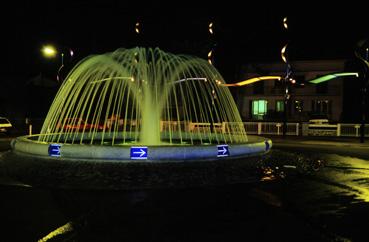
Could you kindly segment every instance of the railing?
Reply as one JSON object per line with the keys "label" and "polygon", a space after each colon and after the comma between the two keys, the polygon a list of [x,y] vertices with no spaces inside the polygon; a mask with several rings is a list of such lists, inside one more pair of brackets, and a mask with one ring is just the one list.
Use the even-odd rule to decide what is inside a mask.
{"label": "railing", "polygon": [[[283,123],[277,122],[244,122],[246,133],[251,134],[255,134],[262,135],[260,134],[278,135],[282,135],[283,133]],[[287,126],[286,135],[291,135],[298,136],[299,134],[299,128],[300,124],[298,123],[287,123]]]}
{"label": "railing", "polygon": [[[212,123],[202,123],[179,121],[160,121],[160,131],[178,131],[180,130],[190,132],[210,132],[213,127],[213,132],[222,133],[230,133],[234,130],[239,130],[243,126],[245,129],[247,134],[264,135],[283,135],[283,122],[226,122],[210,124]],[[322,125],[318,128],[315,124],[291,122],[287,124],[287,128],[286,135],[293,136],[308,136],[312,135],[319,136],[329,136],[352,137],[360,137],[360,124],[340,123],[336,124]],[[14,120],[20,122],[15,122],[16,133],[22,133],[29,134],[29,124],[21,124],[24,120]],[[137,129],[138,122],[135,120],[127,120],[123,123],[123,119],[116,120],[120,126],[124,124],[133,131]],[[44,119],[33,119],[30,123],[33,127],[33,133],[39,133]],[[369,124],[365,124],[364,135],[365,137],[369,137]]]}
{"label": "railing", "polygon": [[[337,124],[337,136],[355,137],[359,137],[360,135],[360,124]],[[364,132],[364,136],[367,137],[369,137],[369,124],[365,124]]]}

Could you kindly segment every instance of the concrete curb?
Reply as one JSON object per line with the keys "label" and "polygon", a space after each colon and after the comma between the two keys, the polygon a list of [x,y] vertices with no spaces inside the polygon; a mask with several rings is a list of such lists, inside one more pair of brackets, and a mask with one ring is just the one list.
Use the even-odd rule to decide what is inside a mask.
{"label": "concrete curb", "polygon": [[[20,155],[24,154],[45,157],[64,159],[111,160],[117,160],[125,162],[138,161],[162,162],[165,161],[180,161],[213,160],[238,158],[263,155],[271,150],[272,142],[270,139],[259,137],[250,137],[250,142],[240,144],[200,145],[177,145],[155,146],[108,146],[80,144],[68,144],[40,142],[33,140],[37,135],[35,136],[22,136],[12,140],[11,145],[13,152]],[[145,157],[139,157],[135,160],[132,155],[132,148],[136,148],[146,154]],[[227,151],[222,153],[223,149]]]}

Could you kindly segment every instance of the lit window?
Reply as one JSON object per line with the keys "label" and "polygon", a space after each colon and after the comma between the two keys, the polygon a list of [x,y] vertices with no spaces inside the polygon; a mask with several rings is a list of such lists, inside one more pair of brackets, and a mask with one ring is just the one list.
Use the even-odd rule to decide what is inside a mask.
{"label": "lit window", "polygon": [[277,100],[276,103],[276,112],[284,112],[284,101],[280,100]]}
{"label": "lit window", "polygon": [[295,100],[294,102],[294,106],[295,112],[302,112],[303,110],[303,101],[301,100]]}
{"label": "lit window", "polygon": [[265,100],[254,100],[252,103],[252,111],[253,115],[265,115],[267,112],[267,101]]}

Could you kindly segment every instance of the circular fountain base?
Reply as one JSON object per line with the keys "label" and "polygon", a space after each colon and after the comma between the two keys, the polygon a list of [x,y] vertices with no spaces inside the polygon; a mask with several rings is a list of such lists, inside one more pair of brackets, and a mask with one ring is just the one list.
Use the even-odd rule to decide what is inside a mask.
{"label": "circular fountain base", "polygon": [[[272,144],[270,140],[259,137],[250,137],[250,142],[243,144],[232,145],[174,146],[148,146],[146,159],[132,159],[132,147],[120,147],[85,145],[61,145],[59,152],[60,156],[51,156],[56,153],[50,152],[50,146],[55,144],[38,143],[27,137],[20,137],[12,142],[13,150],[2,157],[5,175],[27,185],[59,188],[82,189],[137,189],[203,186],[250,182],[258,179],[258,165],[263,156],[268,153]],[[224,149],[228,150],[224,156]]]}

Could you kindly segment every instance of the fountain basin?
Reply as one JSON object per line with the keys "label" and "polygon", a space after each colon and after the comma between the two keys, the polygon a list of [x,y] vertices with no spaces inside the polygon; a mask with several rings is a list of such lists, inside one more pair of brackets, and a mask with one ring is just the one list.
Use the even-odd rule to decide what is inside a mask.
{"label": "fountain basin", "polygon": [[244,144],[234,144],[228,146],[229,156],[217,157],[218,145],[184,145],[148,146],[148,154],[147,159],[130,159],[130,146],[107,146],[62,144],[59,157],[49,155],[49,144],[35,141],[35,137],[29,136],[17,137],[12,142],[12,150],[2,156],[2,176],[11,178],[15,183],[30,186],[58,189],[109,190],[126,190],[182,188],[256,182],[260,181],[260,161],[268,154],[272,144],[271,140],[254,136],[249,136],[249,142]]}
{"label": "fountain basin", "polygon": [[247,157],[252,156],[260,156],[269,151],[272,146],[272,140],[256,136],[249,136],[249,142],[238,144],[228,144],[190,145],[178,144],[150,146],[140,145],[118,145],[114,146],[106,145],[55,143],[37,142],[38,135],[32,136],[24,136],[14,139],[11,144],[13,151],[18,155],[28,155],[42,157],[48,157],[52,159],[76,159],[97,160],[101,159],[106,160],[115,160],[121,162],[136,162],[140,161],[153,162],[165,162],[172,161],[174,162],[204,160],[212,160]]}

